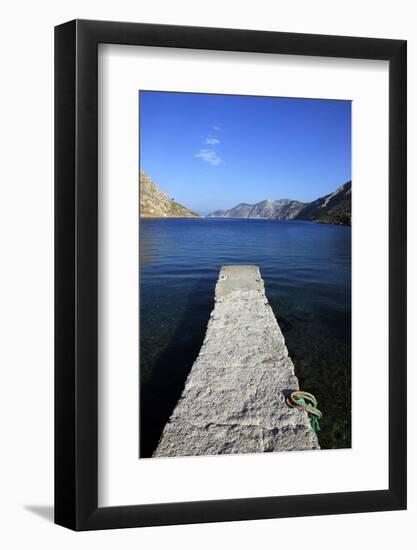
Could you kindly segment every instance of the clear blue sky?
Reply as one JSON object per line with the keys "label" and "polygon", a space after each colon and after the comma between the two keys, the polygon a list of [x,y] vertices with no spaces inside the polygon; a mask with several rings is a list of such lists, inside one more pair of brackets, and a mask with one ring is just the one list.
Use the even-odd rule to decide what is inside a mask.
{"label": "clear blue sky", "polygon": [[148,174],[163,191],[180,203],[202,214],[218,209],[230,208],[242,202],[255,203],[268,198],[273,199],[288,198],[307,202],[334,191],[338,186],[351,179],[351,101],[345,101],[176,93],[140,91],[140,168]]}

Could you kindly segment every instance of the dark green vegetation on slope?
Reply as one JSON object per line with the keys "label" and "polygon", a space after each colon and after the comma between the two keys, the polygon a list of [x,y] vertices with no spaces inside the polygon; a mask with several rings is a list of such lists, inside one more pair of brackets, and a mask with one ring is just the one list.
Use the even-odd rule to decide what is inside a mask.
{"label": "dark green vegetation on slope", "polygon": [[320,198],[306,205],[294,219],[310,221],[315,221],[321,223],[330,223],[346,225],[351,225],[351,182],[348,182],[338,188],[335,192]]}

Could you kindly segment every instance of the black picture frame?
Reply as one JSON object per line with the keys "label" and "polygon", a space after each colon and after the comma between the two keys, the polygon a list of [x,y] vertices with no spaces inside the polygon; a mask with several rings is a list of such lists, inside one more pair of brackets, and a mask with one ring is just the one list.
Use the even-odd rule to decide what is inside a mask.
{"label": "black picture frame", "polygon": [[[333,514],[406,509],[406,41],[213,28],[206,28],[79,20],[74,20],[55,27],[55,523],[76,530],[85,530]],[[98,313],[98,43],[167,47],[381,60],[389,61],[389,476],[389,488],[385,490],[269,497],[111,507],[98,507],[98,352],[97,347]]]}

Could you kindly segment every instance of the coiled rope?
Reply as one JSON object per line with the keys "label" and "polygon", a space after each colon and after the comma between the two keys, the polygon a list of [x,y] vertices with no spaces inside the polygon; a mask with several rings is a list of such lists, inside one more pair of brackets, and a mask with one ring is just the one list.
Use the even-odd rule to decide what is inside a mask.
{"label": "coiled rope", "polygon": [[323,416],[321,411],[317,407],[318,402],[314,396],[310,393],[302,391],[294,391],[286,398],[286,402],[288,406],[298,408],[304,410],[308,414],[310,421],[312,430],[317,434],[320,430],[319,420]]}

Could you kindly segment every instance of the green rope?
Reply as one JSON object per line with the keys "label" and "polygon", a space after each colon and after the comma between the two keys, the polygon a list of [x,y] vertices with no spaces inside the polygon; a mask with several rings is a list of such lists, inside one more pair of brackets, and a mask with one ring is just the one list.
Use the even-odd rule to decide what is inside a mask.
{"label": "green rope", "polygon": [[289,406],[299,408],[303,410],[308,414],[311,426],[313,432],[317,434],[320,430],[319,419],[322,418],[322,413],[317,407],[318,402],[315,397],[311,394],[307,392],[299,391],[293,391],[288,398],[287,396],[286,402]]}

